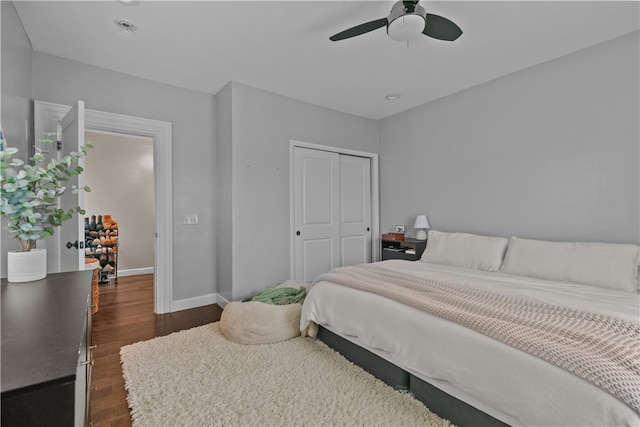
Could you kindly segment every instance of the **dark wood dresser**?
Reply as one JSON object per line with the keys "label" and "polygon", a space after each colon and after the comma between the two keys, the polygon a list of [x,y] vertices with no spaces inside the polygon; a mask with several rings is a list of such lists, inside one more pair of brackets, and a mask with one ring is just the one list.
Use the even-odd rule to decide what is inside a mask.
{"label": "dark wood dresser", "polygon": [[82,426],[90,424],[88,411],[92,361],[91,340],[91,271],[49,274],[44,280],[24,283],[8,283],[6,279],[1,280],[1,421],[3,427],[18,426]]}

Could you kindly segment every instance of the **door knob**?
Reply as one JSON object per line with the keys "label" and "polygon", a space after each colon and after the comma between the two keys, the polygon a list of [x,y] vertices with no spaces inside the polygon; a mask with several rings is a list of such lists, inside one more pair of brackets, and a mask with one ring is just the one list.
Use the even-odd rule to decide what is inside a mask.
{"label": "door knob", "polygon": [[300,236],[301,234],[300,230],[299,232],[298,230],[296,233],[297,236]]}
{"label": "door knob", "polygon": [[78,242],[77,239],[74,243],[68,242],[66,243],[66,247],[69,249],[71,249],[71,247],[75,247],[77,250],[78,246]]}
{"label": "door knob", "polygon": [[366,231],[368,231],[366,232],[370,231],[370,227],[367,227]]}

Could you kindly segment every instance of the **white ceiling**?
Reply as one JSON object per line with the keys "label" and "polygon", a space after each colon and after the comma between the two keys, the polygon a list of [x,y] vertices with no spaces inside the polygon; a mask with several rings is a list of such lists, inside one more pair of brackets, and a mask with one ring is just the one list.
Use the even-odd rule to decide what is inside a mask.
{"label": "white ceiling", "polygon": [[[394,1],[142,1],[134,7],[114,1],[13,1],[34,50],[156,81],[213,94],[232,80],[303,101],[359,116],[379,119],[501,76],[640,29],[640,4],[636,1],[421,1],[428,12],[444,16],[459,25],[465,33],[455,42],[445,42],[423,37],[407,44],[389,39],[384,28],[347,40],[331,43],[329,36],[355,25],[387,16]],[[139,30],[132,34],[125,34],[113,23],[116,18],[125,18],[136,24]],[[400,100],[388,101],[383,97],[390,93],[402,93]]]}

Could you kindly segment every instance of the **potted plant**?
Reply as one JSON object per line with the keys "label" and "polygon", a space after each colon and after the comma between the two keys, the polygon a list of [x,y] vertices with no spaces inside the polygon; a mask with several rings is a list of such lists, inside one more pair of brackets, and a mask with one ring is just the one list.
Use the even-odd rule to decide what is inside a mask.
{"label": "potted plant", "polygon": [[[85,211],[81,207],[71,208],[66,211],[59,208],[59,199],[67,189],[65,185],[69,179],[82,173],[83,169],[78,163],[79,159],[85,156],[91,145],[87,143],[78,153],[74,152],[59,159],[47,159],[45,151],[35,146],[35,153],[27,163],[15,157],[18,150],[12,147],[5,147],[0,153],[0,186],[1,190],[0,207],[0,215],[7,219],[7,229],[19,242],[20,250],[9,251],[7,266],[8,281],[19,282],[38,280],[46,277],[46,249],[35,249],[35,242],[50,237],[54,234],[54,229],[73,217],[74,212],[84,215]],[[47,144],[54,143],[50,137],[56,133],[44,133],[45,138],[40,141]],[[72,185],[71,191],[75,193],[82,191],[90,191],[89,187],[78,188]]]}

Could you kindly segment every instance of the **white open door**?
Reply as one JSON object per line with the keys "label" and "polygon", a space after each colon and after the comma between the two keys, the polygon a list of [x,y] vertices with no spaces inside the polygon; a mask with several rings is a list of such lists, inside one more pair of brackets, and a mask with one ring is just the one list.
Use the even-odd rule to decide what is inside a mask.
{"label": "white open door", "polygon": [[[59,249],[60,259],[59,263],[61,272],[84,270],[84,216],[75,213],[72,219],[63,223],[56,232],[60,234],[57,240],[61,245]],[[61,156],[65,156],[72,152],[80,152],[80,146],[84,146],[85,120],[84,101],[78,101],[63,119],[59,121],[58,138],[61,143]],[[60,208],[65,210],[74,209],[78,206],[84,206],[84,195],[82,191],[75,194],[71,191],[73,185],[81,188],[85,187],[84,174],[71,178],[67,183],[67,189],[61,198]],[[84,168],[84,159],[80,158],[78,164]]]}

